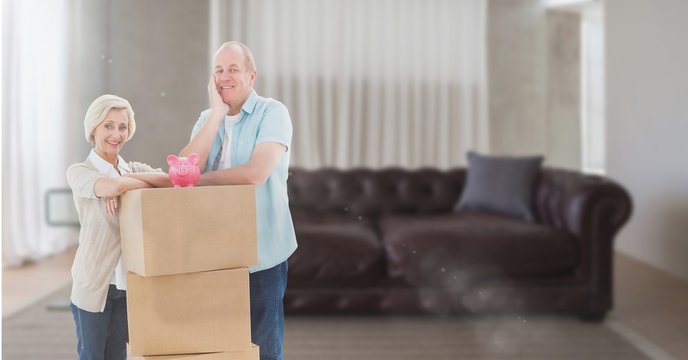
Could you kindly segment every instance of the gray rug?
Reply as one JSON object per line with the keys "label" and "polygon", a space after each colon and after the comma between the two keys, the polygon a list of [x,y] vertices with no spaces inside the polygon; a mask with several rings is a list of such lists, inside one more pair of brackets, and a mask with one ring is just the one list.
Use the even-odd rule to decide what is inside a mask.
{"label": "gray rug", "polygon": [[[287,316],[284,354],[286,360],[375,359],[623,359],[649,359],[643,353],[603,324],[583,323],[574,318],[549,315],[525,316],[512,315],[508,316],[479,316],[442,318],[434,317],[345,317]],[[7,360],[58,359],[75,359],[75,337],[73,320],[68,307],[68,288],[50,296],[34,306],[3,320],[2,329],[3,335],[2,358]]]}

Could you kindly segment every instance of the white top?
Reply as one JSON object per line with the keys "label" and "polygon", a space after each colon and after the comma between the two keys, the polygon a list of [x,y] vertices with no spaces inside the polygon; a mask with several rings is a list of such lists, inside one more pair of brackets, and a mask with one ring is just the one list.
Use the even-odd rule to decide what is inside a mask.
{"label": "white top", "polygon": [[241,113],[235,115],[229,115],[225,116],[224,127],[225,125],[225,138],[223,142],[223,152],[221,155],[220,164],[224,164],[222,168],[231,168],[231,159],[232,137],[232,131],[234,126],[236,122],[240,120]]}
{"label": "white top", "polygon": [[[114,178],[121,177],[120,173],[123,174],[132,172],[131,169],[121,156],[118,156],[118,162],[119,174],[111,164],[101,157],[92,149],[88,158],[100,173],[110,178]],[[126,273],[127,271],[124,267],[121,254],[120,253],[115,270],[114,270],[109,284],[115,284],[118,290],[126,290],[127,285],[126,278]]]}

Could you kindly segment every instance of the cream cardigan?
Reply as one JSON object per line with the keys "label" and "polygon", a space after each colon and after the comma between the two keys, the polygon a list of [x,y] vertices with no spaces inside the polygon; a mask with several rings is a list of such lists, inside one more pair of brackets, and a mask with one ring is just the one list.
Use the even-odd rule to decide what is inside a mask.
{"label": "cream cardigan", "polygon": [[[67,179],[72,191],[81,226],[79,236],[79,244],[71,271],[73,281],[71,295],[71,302],[80,309],[92,312],[102,312],[105,307],[106,299],[111,277],[121,253],[119,217],[107,214],[105,210],[105,199],[99,198],[94,194],[94,187],[97,180],[107,176],[98,171],[91,161],[88,159],[82,163],[72,164],[67,171]],[[152,168],[146,164],[135,162],[128,162],[132,172],[161,172],[161,170]]]}

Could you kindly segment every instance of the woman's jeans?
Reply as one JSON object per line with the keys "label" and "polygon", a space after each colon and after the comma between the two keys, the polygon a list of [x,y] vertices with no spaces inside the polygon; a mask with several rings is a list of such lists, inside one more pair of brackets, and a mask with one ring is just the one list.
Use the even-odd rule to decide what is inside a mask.
{"label": "woman's jeans", "polygon": [[76,324],[78,360],[126,360],[126,345],[128,338],[126,291],[116,289],[116,285],[110,285],[108,291],[104,312],[94,313],[83,310],[71,304],[72,313]]}
{"label": "woman's jeans", "polygon": [[251,336],[252,342],[259,346],[260,360],[282,360],[282,342],[284,330],[284,311],[283,300],[287,282],[287,261],[268,269],[250,274],[250,286]]}

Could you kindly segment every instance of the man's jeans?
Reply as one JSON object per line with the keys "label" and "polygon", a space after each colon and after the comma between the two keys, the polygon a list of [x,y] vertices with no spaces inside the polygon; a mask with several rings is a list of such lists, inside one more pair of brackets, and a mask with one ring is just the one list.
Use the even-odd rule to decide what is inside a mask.
{"label": "man's jeans", "polygon": [[126,344],[128,340],[126,291],[116,289],[115,285],[110,285],[108,291],[104,312],[94,313],[83,310],[71,304],[72,313],[76,324],[78,360],[126,360]]}
{"label": "man's jeans", "polygon": [[282,342],[284,330],[284,311],[283,300],[287,282],[287,261],[272,268],[250,274],[251,330],[252,342],[259,346],[261,360],[282,360]]}

